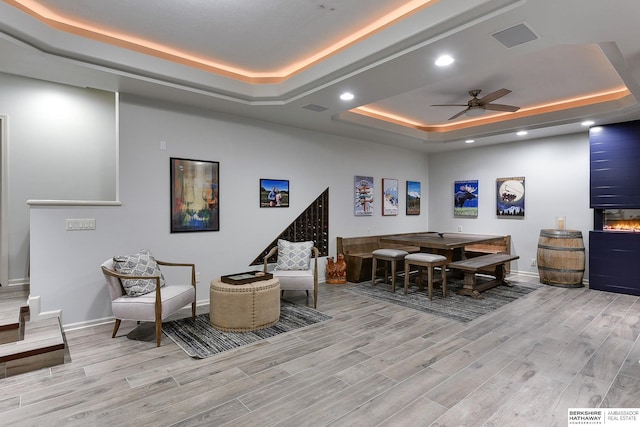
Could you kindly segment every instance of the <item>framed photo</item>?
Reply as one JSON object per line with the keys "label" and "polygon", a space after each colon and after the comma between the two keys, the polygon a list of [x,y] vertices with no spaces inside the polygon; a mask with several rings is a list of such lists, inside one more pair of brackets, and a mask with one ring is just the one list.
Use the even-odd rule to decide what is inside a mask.
{"label": "framed photo", "polygon": [[466,181],[454,181],[454,217],[478,217],[478,180],[468,180]]}
{"label": "framed photo", "polygon": [[406,215],[420,215],[421,190],[421,183],[414,181],[406,181]]}
{"label": "framed photo", "polygon": [[355,190],[354,205],[354,216],[373,216],[374,192],[374,188],[373,177],[361,176],[354,176],[354,186]]}
{"label": "framed photo", "polygon": [[510,178],[500,178],[496,180],[497,198],[496,211],[498,218],[523,218],[525,214],[525,177],[512,177]]}
{"label": "framed photo", "polygon": [[260,179],[260,207],[289,207],[289,180],[267,179]]}
{"label": "framed photo", "polygon": [[175,158],[170,158],[171,206],[171,233],[205,231],[219,231],[219,162]]}
{"label": "framed photo", "polygon": [[382,179],[383,195],[383,208],[382,215],[387,216],[398,215],[399,208],[398,197],[398,179]]}

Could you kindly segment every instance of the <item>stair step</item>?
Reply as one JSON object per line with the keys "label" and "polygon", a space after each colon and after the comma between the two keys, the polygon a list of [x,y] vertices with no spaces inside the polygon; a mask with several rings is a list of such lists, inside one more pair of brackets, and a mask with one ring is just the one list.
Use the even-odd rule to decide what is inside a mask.
{"label": "stair step", "polygon": [[0,379],[31,371],[64,363],[65,344],[59,317],[27,321],[24,326],[24,339],[0,345]]}
{"label": "stair step", "polygon": [[17,307],[13,306],[11,310],[1,311],[0,309],[0,344],[3,344],[17,341],[22,338],[22,327],[25,318],[28,314],[28,306]]}

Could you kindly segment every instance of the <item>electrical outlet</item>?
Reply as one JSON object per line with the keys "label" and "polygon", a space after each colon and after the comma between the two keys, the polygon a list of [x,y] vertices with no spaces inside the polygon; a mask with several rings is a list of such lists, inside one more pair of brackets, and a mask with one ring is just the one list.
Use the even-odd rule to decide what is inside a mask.
{"label": "electrical outlet", "polygon": [[196,272],[195,276],[196,282],[196,283],[200,283],[200,272]]}
{"label": "electrical outlet", "polygon": [[66,231],[83,230],[96,230],[96,219],[66,219]]}
{"label": "electrical outlet", "polygon": [[462,232],[462,226],[458,226],[457,229],[458,232]]}
{"label": "electrical outlet", "polygon": [[532,259],[531,260],[531,267],[535,267],[536,265],[536,259],[534,258]]}

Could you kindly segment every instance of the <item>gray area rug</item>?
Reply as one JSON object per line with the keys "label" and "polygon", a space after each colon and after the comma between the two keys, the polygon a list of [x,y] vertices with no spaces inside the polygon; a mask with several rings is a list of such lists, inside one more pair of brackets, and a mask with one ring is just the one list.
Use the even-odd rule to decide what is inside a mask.
{"label": "gray area rug", "polygon": [[[508,281],[515,286],[498,286],[482,292],[484,299],[476,299],[469,296],[460,296],[455,292],[463,287],[462,279],[451,279],[447,278],[447,297],[443,299],[441,287],[434,284],[433,300],[429,302],[427,289],[421,290],[416,286],[410,286],[408,294],[404,295],[404,279],[398,280],[396,284],[396,293],[391,293],[391,285],[378,281],[375,287],[371,287],[371,282],[358,283],[348,291],[364,296],[410,308],[465,323],[473,320],[507,304],[543,286],[535,283],[523,283],[510,280]],[[479,276],[479,282],[484,281]]]}
{"label": "gray area rug", "polygon": [[279,322],[271,326],[257,331],[236,333],[220,331],[209,324],[209,313],[197,315],[195,320],[188,318],[167,322],[163,322],[163,332],[190,356],[196,358],[206,358],[225,351],[275,336],[282,333],[294,330],[325,321],[330,320],[332,317],[306,306],[291,303],[281,299],[281,310]]}

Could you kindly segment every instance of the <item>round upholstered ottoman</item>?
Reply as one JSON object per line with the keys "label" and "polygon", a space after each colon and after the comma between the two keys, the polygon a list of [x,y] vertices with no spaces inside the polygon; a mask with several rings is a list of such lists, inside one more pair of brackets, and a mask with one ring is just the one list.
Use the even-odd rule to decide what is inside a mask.
{"label": "round upholstered ottoman", "polygon": [[266,280],[239,285],[226,284],[218,280],[212,281],[210,287],[210,322],[212,326],[221,330],[231,332],[246,332],[261,329],[273,325],[279,320],[280,312],[280,286],[277,278]]}

